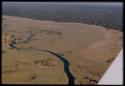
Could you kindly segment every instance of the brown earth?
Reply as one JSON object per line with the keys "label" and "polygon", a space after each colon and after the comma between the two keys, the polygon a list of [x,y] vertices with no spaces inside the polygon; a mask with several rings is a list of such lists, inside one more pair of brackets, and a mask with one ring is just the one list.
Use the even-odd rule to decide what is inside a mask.
{"label": "brown earth", "polygon": [[[16,36],[17,42],[20,42],[24,40],[28,37],[28,31],[31,31],[32,34],[29,40],[25,43],[16,44],[17,47],[24,48],[34,48],[46,50],[50,50],[66,57],[69,61],[72,72],[76,79],[75,80],[75,84],[96,84],[102,76],[106,70],[115,58],[119,52],[122,48],[122,32],[117,31],[112,29],[108,30],[103,27],[94,25],[90,25],[78,23],[70,23],[72,22],[65,23],[61,23],[50,21],[43,21],[30,19],[11,16],[5,16],[1,16],[5,19],[3,20],[2,21],[2,51],[3,49],[2,56],[2,83],[20,83],[24,84],[28,83],[33,84],[67,84],[68,80],[63,68],[63,62],[58,59],[54,56],[50,54],[44,52],[32,50],[24,50],[10,49],[9,45],[5,43],[5,34],[7,33],[8,35],[7,40],[9,44],[12,39],[12,35]],[[41,63],[35,64],[34,61],[41,61]]]}

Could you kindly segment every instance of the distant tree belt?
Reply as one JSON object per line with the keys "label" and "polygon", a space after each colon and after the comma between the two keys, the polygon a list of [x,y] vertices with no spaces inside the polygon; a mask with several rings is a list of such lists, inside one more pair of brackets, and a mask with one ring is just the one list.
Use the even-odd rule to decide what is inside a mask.
{"label": "distant tree belt", "polygon": [[105,6],[95,6],[79,5],[75,6],[71,5],[68,5],[68,7],[63,5],[45,5],[40,5],[40,2],[39,5],[35,5],[33,6],[29,4],[27,6],[26,4],[20,7],[20,6],[14,4],[4,5],[3,10],[3,15],[10,15],[14,16],[25,17],[34,19],[45,20],[51,20],[59,22],[73,22],[80,23],[93,24],[106,27],[108,29],[112,28],[117,30],[122,31],[123,27],[121,26],[123,25],[122,22],[123,17],[122,10],[122,6],[117,7]]}
{"label": "distant tree belt", "polygon": [[[102,26],[108,29],[115,29],[121,31],[123,30],[122,26],[122,22],[121,24],[115,23],[114,22],[116,21],[109,21],[111,22],[113,23],[103,23],[106,21],[101,22],[97,20],[93,21],[88,21],[90,20],[86,18],[84,19],[77,18],[77,19],[64,18],[62,19],[61,17],[57,18],[56,17],[54,18],[55,17],[52,18],[48,17],[44,18],[40,17],[42,18],[36,18],[35,16],[33,17],[32,17],[32,19],[45,20],[50,20],[58,22],[70,22],[81,23],[90,24],[91,25],[92,24]],[[25,17],[30,18],[31,18],[30,16],[26,16]],[[23,17],[25,16],[19,16],[19,17]],[[100,18],[99,20],[101,20]],[[108,21],[108,20],[107,19],[107,21]]]}

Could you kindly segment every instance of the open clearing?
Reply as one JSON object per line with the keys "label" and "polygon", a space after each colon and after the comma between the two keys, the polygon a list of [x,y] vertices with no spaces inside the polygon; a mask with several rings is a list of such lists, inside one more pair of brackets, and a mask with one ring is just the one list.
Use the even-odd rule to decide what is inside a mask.
{"label": "open clearing", "polygon": [[[2,83],[10,83],[31,84],[68,84],[68,79],[66,74],[64,71],[64,66],[62,61],[51,54],[39,51],[33,50],[32,48],[44,50],[49,50],[57,53],[62,56],[65,56],[66,58],[69,62],[71,71],[75,78],[75,84],[96,84],[102,76],[106,70],[122,48],[122,32],[117,31],[112,29],[108,30],[103,27],[94,25],[90,25],[78,23],[59,23],[51,21],[44,21],[36,20],[25,18],[10,16],[4,16],[6,15],[2,16],[3,20],[2,21]],[[23,50],[10,48],[10,46],[4,42],[4,36],[7,32],[9,41],[11,41],[11,36],[14,35],[19,43],[19,44],[15,45],[20,48],[25,48],[30,49],[32,50]]]}

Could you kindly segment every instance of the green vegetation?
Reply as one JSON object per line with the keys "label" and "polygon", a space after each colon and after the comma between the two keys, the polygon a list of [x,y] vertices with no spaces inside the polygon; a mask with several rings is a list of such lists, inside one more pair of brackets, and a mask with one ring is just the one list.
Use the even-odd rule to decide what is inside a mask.
{"label": "green vegetation", "polygon": [[59,53],[60,56],[64,56],[64,53]]}
{"label": "green vegetation", "polygon": [[93,24],[101,26],[103,26],[109,29],[111,28],[122,31],[122,15],[122,6],[114,6],[92,5],[83,5],[63,4],[53,4],[37,3],[38,4],[32,3],[27,3],[23,4],[19,3],[14,4],[12,3],[4,3],[3,6],[3,15],[8,15],[24,17],[36,19],[43,20],[51,20],[59,22],[75,22],[80,23]]}
{"label": "green vegetation", "polygon": [[8,52],[4,50],[3,51],[2,49],[2,53],[5,54]]}

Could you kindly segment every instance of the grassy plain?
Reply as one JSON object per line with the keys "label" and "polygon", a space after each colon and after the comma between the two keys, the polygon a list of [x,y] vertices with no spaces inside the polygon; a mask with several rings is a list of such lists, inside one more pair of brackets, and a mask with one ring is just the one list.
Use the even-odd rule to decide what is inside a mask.
{"label": "grassy plain", "polygon": [[[65,23],[61,23],[50,21],[43,21],[30,19],[11,16],[7,16],[3,15],[2,18],[3,18],[2,23],[2,37],[4,37],[4,34],[8,32],[9,36],[14,35],[18,38],[25,39],[26,32],[31,31],[33,35],[32,36],[28,41],[29,42],[19,44],[16,46],[23,48],[34,48],[46,50],[50,50],[66,57],[69,61],[72,72],[75,77],[75,84],[96,84],[93,80],[99,81],[99,80],[122,48],[122,32],[117,31],[112,29],[108,30],[105,28],[100,26],[83,24],[79,23],[70,23],[72,22]],[[2,51],[3,49],[2,56],[2,83],[20,83],[24,84],[28,83],[33,84],[66,84],[68,83],[68,79],[64,71],[63,62],[51,54],[40,51],[30,50],[26,50],[10,49],[8,45],[5,44],[3,38],[2,40]],[[40,61],[38,60],[45,62],[45,65],[41,66],[41,63],[37,64],[33,61]]]}

